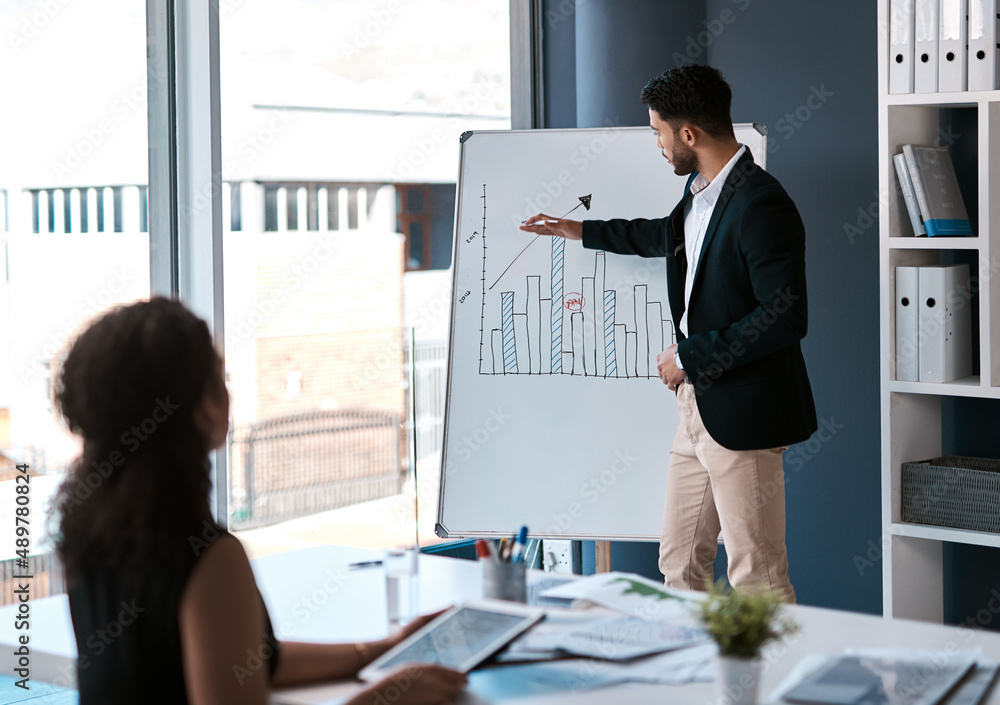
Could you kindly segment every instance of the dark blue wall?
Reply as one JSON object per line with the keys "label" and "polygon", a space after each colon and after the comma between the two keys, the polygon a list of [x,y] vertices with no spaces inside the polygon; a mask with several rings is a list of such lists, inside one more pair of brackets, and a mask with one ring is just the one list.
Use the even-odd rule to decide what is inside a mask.
{"label": "dark blue wall", "polygon": [[[881,544],[878,273],[877,5],[867,0],[839,3],[836,13],[818,4],[781,0],[750,4],[745,0],[708,0],[705,13],[709,21],[736,7],[736,18],[708,50],[708,62],[722,70],[734,88],[733,121],[763,121],[769,128],[768,170],[781,181],[798,206],[806,226],[810,329],[803,346],[823,431],[786,453],[787,538],[791,577],[801,603],[881,613],[881,566],[855,562],[855,556],[866,555],[870,541]],[[802,31],[821,24],[823,31]]]}
{"label": "dark blue wall", "polygon": [[[800,209],[806,225],[810,331],[803,344],[820,418],[827,431],[789,450],[786,459],[790,575],[801,603],[870,612],[881,612],[881,564],[855,561],[880,542],[878,323],[876,9],[874,3],[854,0],[832,12],[821,4],[779,0],[762,3],[738,0],[631,2],[589,0],[576,13],[576,94],[579,126],[599,125],[618,116],[621,124],[646,124],[646,109],[638,101],[638,91],[652,75],[682,63],[707,62],[720,68],[734,89],[733,117],[736,122],[756,121],[767,124],[771,144],[766,167],[783,183]],[[655,545],[615,543],[612,567],[658,577]],[[584,544],[584,569],[593,570],[593,544]],[[823,31],[802,31],[821,24]]]}
{"label": "dark blue wall", "polygon": [[648,125],[648,109],[638,101],[640,93],[647,80],[665,69],[671,60],[671,52],[683,45],[687,37],[698,32],[703,15],[701,2],[649,0],[587,0],[577,3],[575,27],[576,61],[576,127],[591,127]]}
{"label": "dark blue wall", "polygon": [[545,128],[576,128],[576,43],[575,39],[576,13],[573,0],[543,0],[543,13],[542,36],[543,47],[544,123]]}

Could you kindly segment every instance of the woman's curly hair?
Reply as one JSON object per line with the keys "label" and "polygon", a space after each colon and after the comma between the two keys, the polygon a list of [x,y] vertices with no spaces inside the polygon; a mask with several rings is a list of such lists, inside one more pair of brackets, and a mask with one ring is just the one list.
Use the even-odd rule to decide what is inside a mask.
{"label": "woman's curly hair", "polygon": [[60,522],[54,543],[71,582],[93,568],[134,571],[177,554],[177,542],[210,517],[207,498],[211,487],[206,437],[195,422],[195,412],[207,391],[220,381],[217,356],[207,324],[175,300],[159,297],[114,309],[96,321],[76,339],[59,370],[54,395],[57,406],[73,432],[83,437],[83,449],[55,497],[54,508]]}

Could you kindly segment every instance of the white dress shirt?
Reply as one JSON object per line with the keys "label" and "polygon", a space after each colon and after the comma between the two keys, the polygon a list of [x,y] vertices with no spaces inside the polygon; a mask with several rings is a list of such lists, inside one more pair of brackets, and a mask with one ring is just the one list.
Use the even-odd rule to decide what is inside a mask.
{"label": "white dress shirt", "polygon": [[705,235],[723,185],[736,163],[747,149],[742,144],[738,150],[711,182],[698,172],[691,186],[692,197],[686,204],[684,226],[687,267],[684,291],[684,299],[685,309],[679,324],[680,331],[688,337],[688,313],[692,288]]}

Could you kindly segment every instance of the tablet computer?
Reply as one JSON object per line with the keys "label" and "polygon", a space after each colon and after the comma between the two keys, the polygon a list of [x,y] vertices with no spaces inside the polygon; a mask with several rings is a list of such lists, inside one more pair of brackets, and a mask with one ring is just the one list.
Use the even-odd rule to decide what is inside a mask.
{"label": "tablet computer", "polygon": [[360,671],[359,678],[367,681],[376,680],[405,664],[437,664],[465,673],[486,660],[544,617],[543,610],[505,601],[491,600],[478,600],[465,603],[446,612],[398,644]]}

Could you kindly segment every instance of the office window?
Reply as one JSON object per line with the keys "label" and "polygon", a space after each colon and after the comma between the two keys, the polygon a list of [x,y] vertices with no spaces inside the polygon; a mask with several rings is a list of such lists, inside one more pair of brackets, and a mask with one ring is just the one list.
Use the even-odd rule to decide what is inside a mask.
{"label": "office window", "polygon": [[[435,481],[441,440],[446,305],[439,301],[447,275],[436,262],[435,222],[443,223],[450,241],[453,201],[436,199],[439,186],[453,191],[462,131],[510,127],[509,12],[507,0],[415,0],[386,8],[382,22],[373,22],[373,6],[344,0],[246,0],[220,16],[223,163],[240,182],[240,231],[226,233],[224,269],[227,367],[233,404],[229,456],[231,526],[253,555],[311,541],[380,547],[414,541],[414,495],[420,495],[420,541],[432,543],[437,491]],[[423,297],[431,297],[440,318],[417,328],[410,310],[426,308]],[[416,488],[413,468],[427,469]]]}
{"label": "office window", "polygon": [[351,230],[372,228],[372,219],[376,216],[377,196],[379,191],[389,184],[381,183],[298,182],[263,183],[263,203],[265,232]]}
{"label": "office window", "polygon": [[[45,3],[17,0],[0,4],[0,34],[4,39],[3,77],[5,110],[0,111],[0,182],[4,186],[0,215],[0,498],[14,498],[12,470],[17,463],[28,463],[31,475],[33,599],[62,590],[62,580],[43,521],[51,497],[81,446],[55,416],[50,393],[60,358],[77,333],[112,306],[148,297],[150,252],[146,208],[147,161],[146,52],[145,4],[134,0],[85,0]],[[0,576],[12,575],[13,541],[0,547]],[[0,524],[13,536],[13,503],[0,500]],[[10,600],[12,595],[0,578],[0,604]]]}
{"label": "office window", "polygon": [[405,251],[406,270],[427,270],[431,265],[431,226],[432,218],[430,194],[430,186],[425,184],[415,185],[400,185],[396,186],[397,200],[397,231],[404,235],[406,244]]}

